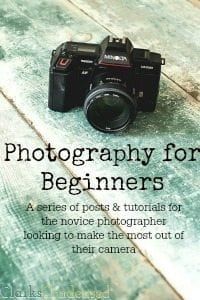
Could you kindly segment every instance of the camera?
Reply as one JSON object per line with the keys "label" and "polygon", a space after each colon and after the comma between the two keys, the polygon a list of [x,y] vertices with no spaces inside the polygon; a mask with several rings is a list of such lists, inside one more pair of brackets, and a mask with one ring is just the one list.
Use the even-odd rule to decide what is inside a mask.
{"label": "camera", "polygon": [[124,37],[122,38],[108,36],[99,44],[71,42],[62,43],[56,50],[53,50],[50,64],[49,77],[49,94],[48,105],[51,110],[62,112],[66,112],[74,107],[83,106],[86,117],[91,125],[98,130],[105,132],[114,132],[126,129],[129,124],[133,122],[138,111],[147,112],[152,112],[155,110],[159,89],[159,85],[161,70],[161,65],[165,65],[165,60],[159,53],[151,52],[146,49],[134,48],[130,40]]}

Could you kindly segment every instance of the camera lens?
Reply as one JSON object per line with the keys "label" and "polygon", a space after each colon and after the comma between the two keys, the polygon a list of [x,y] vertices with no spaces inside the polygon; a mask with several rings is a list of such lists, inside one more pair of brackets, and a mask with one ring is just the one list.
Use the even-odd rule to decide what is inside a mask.
{"label": "camera lens", "polygon": [[104,84],[97,87],[90,91],[86,98],[84,105],[85,114],[90,124],[97,129],[104,132],[111,132],[120,131],[124,129],[135,119],[136,113],[136,101],[121,87],[116,86],[116,84]]}

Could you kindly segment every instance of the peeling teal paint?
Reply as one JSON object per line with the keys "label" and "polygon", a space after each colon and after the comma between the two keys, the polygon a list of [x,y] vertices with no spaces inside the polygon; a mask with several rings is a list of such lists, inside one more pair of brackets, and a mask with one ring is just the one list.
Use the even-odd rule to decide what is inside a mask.
{"label": "peeling teal paint", "polygon": [[[81,146],[118,148],[130,143],[137,147],[150,145],[160,150],[169,142],[175,141],[179,147],[199,145],[200,135],[199,119],[200,115],[199,105],[185,91],[197,91],[198,81],[192,76],[198,65],[196,62],[199,57],[195,55],[196,50],[190,50],[195,54],[187,59],[183,47],[181,61],[179,56],[174,54],[174,48],[170,46],[175,37],[175,32],[170,35],[170,41],[165,41],[168,46],[167,72],[169,79],[162,75],[160,94],[156,111],[152,114],[138,114],[137,119],[126,132],[114,135],[103,134],[90,127],[84,116],[82,108],[77,108],[65,114],[56,113],[48,110],[47,106],[48,90],[48,72],[51,50],[63,41],[71,39],[80,32],[92,37],[91,42],[99,42],[108,33],[105,29],[75,8],[67,1],[56,2],[44,1],[25,1],[20,0],[8,2],[0,0],[2,11],[0,40],[2,47],[0,51],[3,55],[0,65],[2,74],[7,74],[0,77],[0,88],[11,98],[22,113],[29,119],[44,138],[58,148],[68,146],[72,149]],[[36,191],[38,184],[38,169],[35,170],[35,186],[30,191],[27,184],[20,181],[16,188],[15,181],[9,182],[10,176],[14,176],[17,168],[19,178],[29,178],[30,182],[33,176],[28,169],[13,167],[12,171],[5,168],[0,174],[4,185],[0,191],[8,205],[10,214],[4,211],[9,221],[10,235],[14,238],[9,244],[1,243],[7,252],[7,258],[2,254],[3,260],[7,260],[5,267],[12,261],[24,270],[24,280],[30,279],[37,285],[41,283],[51,284],[58,278],[57,284],[64,287],[65,281],[69,283],[75,282],[76,286],[91,288],[94,284],[101,288],[110,279],[113,286],[113,299],[132,299],[142,294],[145,300],[171,300],[176,298],[172,292],[160,293],[166,285],[152,269],[143,264],[140,256],[114,257],[112,263],[109,257],[94,258],[86,262],[80,257],[74,257],[67,254],[65,245],[47,247],[42,243],[25,244],[20,248],[20,232],[14,229],[16,225],[20,228],[25,224],[30,228],[39,227],[35,217],[26,218],[22,211],[21,197],[27,201],[29,196],[40,200],[40,191]],[[118,201],[137,202],[138,204],[159,202],[166,203],[173,200],[184,205],[184,210],[179,214],[166,214],[169,221],[168,230],[182,228],[189,233],[185,242],[173,241],[164,246],[159,241],[142,245],[138,244],[155,265],[186,299],[195,300],[193,296],[198,289],[199,273],[196,267],[199,263],[198,248],[199,227],[198,220],[199,202],[199,165],[188,163],[176,163],[163,166],[160,162],[160,151],[148,167],[141,169],[124,161],[119,170],[111,168],[105,163],[90,166],[91,175],[108,175],[116,176],[120,173],[124,177],[130,175],[141,176],[145,174],[166,176],[166,193],[145,192],[141,194],[136,192],[118,193],[94,193],[93,196],[101,203]],[[116,16],[115,8],[126,8],[126,4],[132,7],[134,3],[119,1],[110,13],[100,20],[111,29],[128,34],[139,44],[160,47],[155,30],[162,22],[170,23],[170,15],[160,16],[160,21],[152,22],[155,7],[148,1],[136,1],[137,9],[146,13],[145,24],[147,29],[143,29],[143,18],[127,27],[121,21],[119,26],[114,21],[118,22],[116,18],[112,20],[112,16]],[[3,132],[9,114],[14,123],[4,137],[12,139],[16,136],[15,128],[17,123],[18,133],[26,144],[30,131],[24,137],[24,127],[18,125],[19,120],[13,117],[14,112],[3,112],[5,119],[1,119]],[[103,1],[85,2],[83,8],[93,17],[98,17]],[[190,70],[179,77],[183,56],[187,67],[192,59],[195,63]],[[45,195],[45,201],[53,200],[65,201],[63,194]],[[78,169],[67,165],[77,175],[85,174],[88,169],[83,167]],[[183,27],[183,36],[187,38],[193,21],[191,17],[187,30]],[[161,0],[158,8],[162,11],[169,1]],[[19,284],[22,275],[16,271],[16,280]],[[179,87],[170,80],[171,76],[183,87]],[[127,277],[131,283],[132,290],[127,289]],[[81,201],[93,201],[88,197],[84,196]],[[158,285],[160,294],[156,294],[155,281]],[[31,262],[32,269],[30,273],[26,265]],[[4,237],[7,237],[7,225],[3,230]],[[44,249],[47,260],[43,263],[40,257],[44,257]],[[190,10],[187,14],[196,15],[196,11]],[[84,1],[76,0],[72,1],[80,5]],[[51,274],[45,274],[51,264]],[[178,4],[171,1],[171,9]],[[187,44],[188,40],[182,39],[180,43]],[[163,40],[169,33],[163,31]],[[30,255],[24,260],[22,253]],[[118,278],[115,269],[116,265],[119,272]],[[57,173],[61,172],[61,168],[57,166]],[[39,143],[35,137],[31,137],[35,142]],[[51,261],[51,252],[55,255]],[[59,262],[59,271],[55,261]],[[19,249],[15,256],[14,249]],[[181,13],[180,19],[185,22]],[[143,34],[149,36],[147,40]],[[191,52],[187,49],[187,56]]]}

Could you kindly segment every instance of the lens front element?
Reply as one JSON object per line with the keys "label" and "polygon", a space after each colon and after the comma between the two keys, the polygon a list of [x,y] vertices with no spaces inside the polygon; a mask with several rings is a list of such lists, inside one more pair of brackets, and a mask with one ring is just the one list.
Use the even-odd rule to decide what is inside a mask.
{"label": "lens front element", "polygon": [[100,85],[99,87],[90,92],[87,97],[85,101],[84,108],[86,116],[91,125],[97,129],[101,131],[108,132],[112,132],[119,131],[124,129],[132,122],[136,115],[136,101],[129,96],[126,92],[119,89],[113,88],[102,88]]}

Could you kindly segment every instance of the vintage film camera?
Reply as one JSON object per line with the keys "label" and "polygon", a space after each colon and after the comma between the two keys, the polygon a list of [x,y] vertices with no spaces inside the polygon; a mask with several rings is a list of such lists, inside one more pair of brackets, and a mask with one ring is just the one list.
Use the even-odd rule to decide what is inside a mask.
{"label": "vintage film camera", "polygon": [[159,85],[161,70],[161,65],[165,65],[165,59],[158,53],[151,52],[145,49],[134,48],[131,42],[128,38],[117,38],[108,36],[99,44],[68,42],[62,44],[55,50],[53,50],[50,66],[49,93],[49,108],[55,111],[66,112],[74,107],[83,106],[85,114],[90,124],[97,129],[104,132],[115,132],[125,129],[135,119],[137,111],[150,112],[155,110],[159,89]]}

